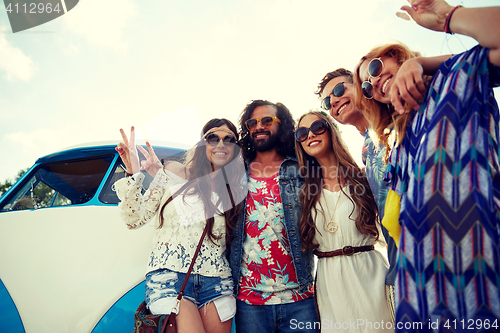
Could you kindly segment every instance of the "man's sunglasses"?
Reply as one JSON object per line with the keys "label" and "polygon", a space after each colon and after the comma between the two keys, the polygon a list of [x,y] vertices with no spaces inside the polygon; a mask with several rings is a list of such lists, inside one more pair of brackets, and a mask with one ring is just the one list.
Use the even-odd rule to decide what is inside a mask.
{"label": "man's sunglasses", "polygon": [[257,126],[258,122],[261,122],[262,126],[266,128],[267,128],[271,127],[274,123],[274,121],[277,121],[278,123],[282,123],[281,122],[277,117],[273,116],[263,116],[265,117],[248,119],[245,123],[245,124],[248,129],[248,130],[252,130]]}
{"label": "man's sunglasses", "polygon": [[217,146],[220,141],[222,141],[225,147],[226,146],[231,146],[235,144],[236,143],[236,139],[234,136],[230,135],[225,136],[224,138],[220,138],[217,134],[213,133],[211,133],[205,137],[205,141],[211,146]]}
{"label": "man's sunglasses", "polygon": [[301,142],[305,141],[308,137],[310,130],[313,134],[318,135],[320,135],[324,133],[329,127],[328,123],[324,120],[320,119],[315,121],[314,121],[309,128],[305,127],[300,127],[295,131],[294,136],[295,134],[295,139],[297,142]]}
{"label": "man's sunglasses", "polygon": [[[379,77],[382,73],[383,71],[384,65],[381,59],[382,58],[375,58],[370,61],[370,62],[368,66],[368,73],[371,78],[375,78]],[[373,97],[373,85],[368,81],[364,81],[361,86],[362,92],[366,99],[372,99]]]}
{"label": "man's sunglasses", "polygon": [[331,100],[330,96],[333,94],[335,97],[339,98],[344,95],[345,91],[345,87],[344,83],[347,83],[345,82],[341,82],[337,84],[336,84],[331,94],[324,98],[321,103],[321,107],[326,110],[330,110],[332,106],[331,104]]}

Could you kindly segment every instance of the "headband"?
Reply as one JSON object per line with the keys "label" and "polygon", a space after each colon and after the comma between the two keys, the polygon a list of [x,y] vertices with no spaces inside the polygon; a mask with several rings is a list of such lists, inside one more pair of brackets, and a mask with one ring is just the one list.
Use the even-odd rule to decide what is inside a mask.
{"label": "headband", "polygon": [[237,137],[234,132],[226,128],[220,127],[215,127],[213,128],[212,128],[208,131],[205,133],[203,137],[206,138],[208,135],[217,131],[222,131],[232,135],[236,138]]}

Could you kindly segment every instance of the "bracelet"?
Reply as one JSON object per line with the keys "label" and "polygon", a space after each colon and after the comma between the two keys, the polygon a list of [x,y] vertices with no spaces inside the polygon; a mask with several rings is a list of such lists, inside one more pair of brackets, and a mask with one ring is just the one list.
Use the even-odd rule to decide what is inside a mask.
{"label": "bracelet", "polygon": [[134,175],[131,173],[129,173],[125,171],[126,177],[130,177]]}
{"label": "bracelet", "polygon": [[444,32],[448,34],[453,34],[450,29],[450,24],[451,18],[455,10],[464,6],[460,5],[459,5],[455,7],[446,15],[446,18],[444,26]]}

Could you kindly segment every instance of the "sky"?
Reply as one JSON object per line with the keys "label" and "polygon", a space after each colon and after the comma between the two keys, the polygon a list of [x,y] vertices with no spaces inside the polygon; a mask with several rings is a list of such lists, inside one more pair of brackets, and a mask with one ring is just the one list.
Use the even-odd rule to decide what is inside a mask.
{"label": "sky", "polygon": [[[320,102],[314,93],[318,83],[326,73],[341,67],[353,70],[359,59],[373,47],[396,39],[427,56],[462,52],[477,44],[472,38],[429,31],[412,22],[400,19],[395,15],[406,0],[209,0],[160,1],[114,0],[80,0],[75,8],[55,20],[22,32],[12,33],[5,7],[0,5],[0,182],[14,178],[18,171],[32,166],[37,158],[71,146],[98,141],[121,142],[120,129],[136,125],[139,144],[146,139],[153,144],[167,144],[190,148],[199,138],[202,125],[211,118],[223,117],[237,123],[241,112],[247,103],[256,98],[285,103],[296,119],[309,110],[319,108]],[[363,138],[352,126],[341,126],[342,135],[355,159],[360,163]],[[500,5],[498,0],[464,0],[448,2],[453,5],[476,7]],[[495,93],[498,99],[500,92],[497,87]]]}

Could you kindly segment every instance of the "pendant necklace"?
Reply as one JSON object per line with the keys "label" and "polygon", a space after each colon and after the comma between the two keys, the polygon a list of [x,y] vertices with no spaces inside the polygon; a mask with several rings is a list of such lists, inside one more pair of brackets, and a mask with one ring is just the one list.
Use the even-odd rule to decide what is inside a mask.
{"label": "pendant necklace", "polygon": [[333,217],[337,209],[340,198],[341,193],[339,193],[339,195],[335,208],[333,215],[330,212],[328,206],[328,202],[324,202],[326,203],[326,207],[328,211],[328,213],[330,217],[330,221],[326,223],[326,227],[325,228],[327,232],[334,233],[338,228],[338,223],[334,221]]}

